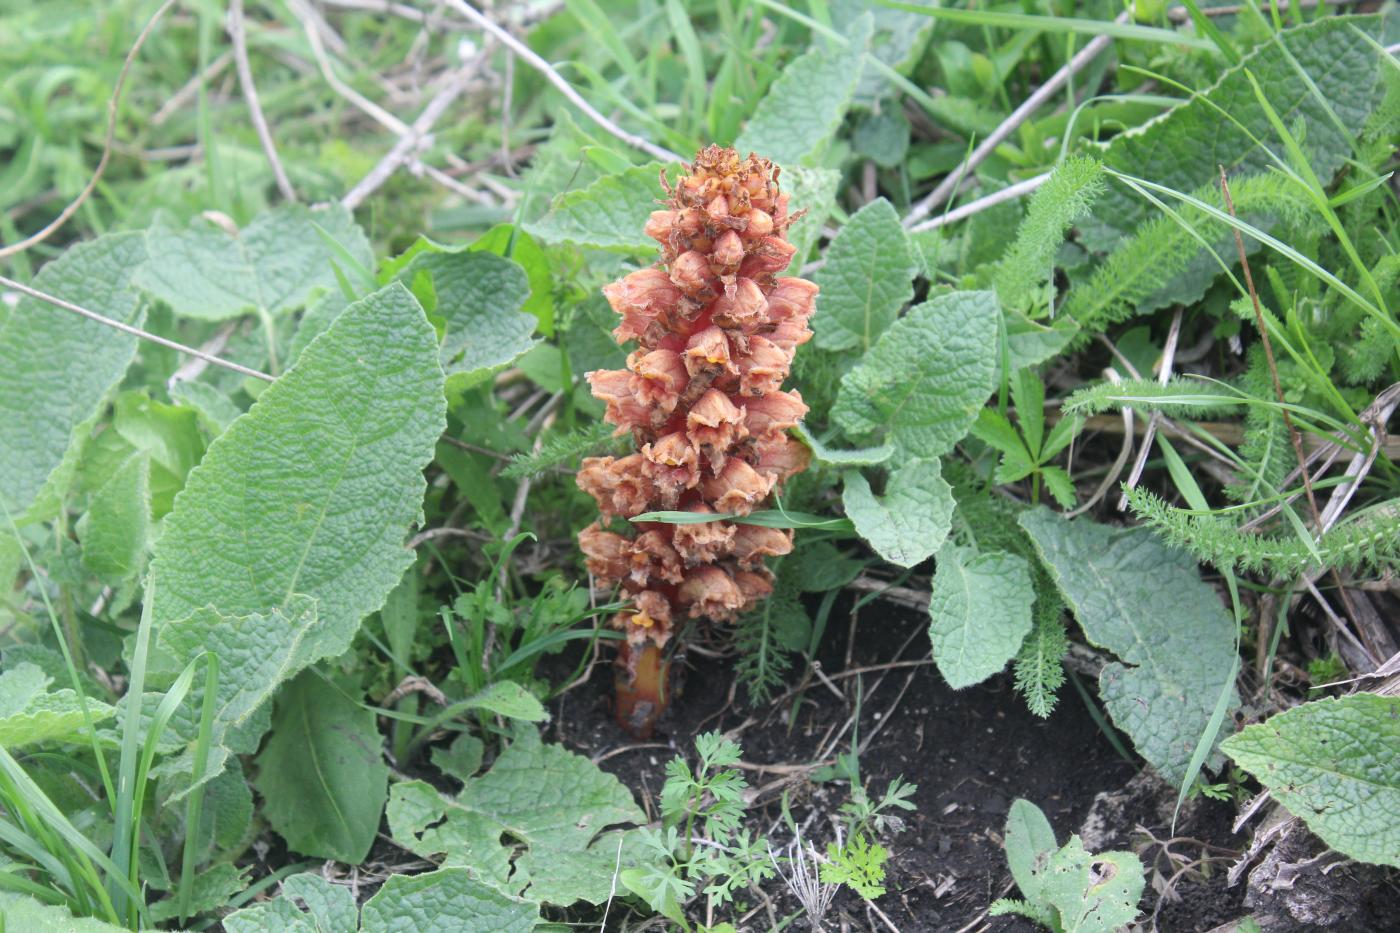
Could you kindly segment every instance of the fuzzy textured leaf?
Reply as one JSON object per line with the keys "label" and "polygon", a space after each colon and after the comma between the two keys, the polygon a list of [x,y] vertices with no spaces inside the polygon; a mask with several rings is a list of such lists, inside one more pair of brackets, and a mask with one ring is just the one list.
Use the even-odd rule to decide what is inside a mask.
{"label": "fuzzy textured leaf", "polygon": [[[398,843],[425,857],[446,856],[447,865],[468,865],[498,888],[564,907],[580,899],[597,905],[608,899],[619,839],[615,832],[594,839],[606,826],[646,822],[630,793],[619,781],[584,758],[557,746],[543,744],[534,729],[524,729],[485,775],[467,780],[461,793],[455,798],[444,797],[422,782],[395,785],[389,808],[390,830]],[[503,833],[527,847],[511,865],[510,850],[500,844]]]}
{"label": "fuzzy textured leaf", "polygon": [[1041,507],[1023,512],[1019,519],[1091,643],[1114,652],[1123,661],[1107,664],[1099,678],[1100,693],[1113,721],[1131,737],[1139,753],[1167,780],[1180,785],[1197,743],[1206,730],[1217,701],[1230,676],[1234,657],[1234,624],[1215,592],[1201,580],[1193,558],[1166,546],[1147,527],[1116,528],[1081,519],[1069,521]]}
{"label": "fuzzy textured leaf", "polygon": [[[1351,155],[1351,142],[1325,112],[1329,106],[1350,135],[1357,136],[1384,95],[1383,67],[1376,51],[1355,29],[1377,36],[1396,31],[1400,18],[1383,31],[1378,16],[1326,17],[1304,26],[1282,30],[1229,70],[1204,95],[1209,101],[1193,98],[1139,130],[1118,134],[1102,151],[1105,165],[1187,193],[1216,180],[1219,165],[1232,177],[1264,173],[1271,162],[1245,131],[1278,154],[1285,148],[1255,96],[1245,71],[1253,73],[1284,125],[1296,133],[1312,170],[1326,184]],[[1113,186],[1098,203],[1092,220],[1081,224],[1081,238],[1091,249],[1102,250],[1137,227],[1156,209],[1127,188]],[[1297,70],[1305,72],[1318,89],[1316,95]],[[1241,125],[1221,117],[1222,110]]]}
{"label": "fuzzy textured leaf", "polygon": [[817,347],[829,350],[860,349],[863,353],[891,326],[903,306],[913,297],[913,279],[917,268],[909,243],[894,207],[883,197],[866,204],[847,222],[826,252],[825,264],[813,277],[821,289],[812,323]]}
{"label": "fuzzy textured leaf", "polygon": [[1027,800],[1016,799],[1008,812],[1004,839],[1008,865],[1019,890],[1028,901],[1039,902],[1042,898],[1044,885],[1040,873],[1058,847],[1052,826],[1041,809]]}
{"label": "fuzzy textured leaf", "polygon": [[387,796],[388,768],[384,763],[375,714],[363,708],[337,688],[309,671],[287,685],[279,700],[270,738],[257,758],[259,773],[255,786],[265,800],[266,819],[295,852],[357,865],[364,859],[374,841]]}
{"label": "fuzzy textured leaf", "polygon": [[861,449],[839,449],[828,446],[800,424],[796,430],[799,438],[811,449],[814,458],[817,462],[830,466],[873,466],[885,463],[894,453],[894,448],[887,444]]}
{"label": "fuzzy textured leaf", "polygon": [[[0,748],[13,748],[71,735],[83,729],[84,719],[78,696],[72,689],[66,688],[50,692],[48,688],[52,681],[38,666],[24,661],[0,673]],[[94,723],[111,717],[115,710],[106,704],[89,698],[86,705]]]}
{"label": "fuzzy textured leaf", "polygon": [[289,876],[282,883],[282,892],[280,896],[236,911],[222,919],[225,933],[352,933],[358,928],[358,909],[348,887],[331,883],[318,874],[308,872]]}
{"label": "fuzzy textured leaf", "polygon": [[414,875],[394,874],[366,904],[362,911],[360,933],[529,933],[539,922],[539,904],[504,894],[474,878],[467,868],[444,868],[429,873]]}
{"label": "fuzzy textured leaf", "polygon": [[125,928],[117,926],[92,918],[74,917],[66,907],[44,904],[31,896],[0,890],[0,919],[5,925],[5,930],[26,933],[124,933]]}
{"label": "fuzzy textured leaf", "polygon": [[1302,704],[1250,727],[1224,741],[1221,747],[1235,762],[1256,776],[1290,812],[1304,820],[1309,828],[1332,847],[1358,860],[1400,867],[1400,697],[1359,693]]}
{"label": "fuzzy textured leaf", "polygon": [[951,687],[959,689],[976,684],[1002,671],[1019,650],[1032,625],[1032,607],[1035,597],[1027,562],[1019,555],[1001,552],[976,554],[946,543],[938,552],[929,608],[933,655],[940,672]]}
{"label": "fuzzy textured leaf", "polygon": [[846,46],[833,49],[819,47],[809,50],[786,67],[773,83],[734,143],[734,148],[744,153],[756,151],[782,165],[804,165],[821,150],[839,127],[850,104],[861,74],[864,51],[871,35],[873,21],[867,14],[854,19],[846,34],[849,41]]}
{"label": "fuzzy textured leaf", "polygon": [[[123,375],[135,354],[137,339],[25,295],[0,321],[0,501],[18,523],[37,502],[41,512],[53,512],[76,464],[77,440]],[[141,297],[129,285],[130,272],[146,258],[145,245],[140,233],[111,234],[77,245],[40,269],[33,287],[134,327],[145,322]]]}
{"label": "fuzzy textured leaf", "polygon": [[663,167],[661,163],[653,162],[612,175],[605,175],[586,187],[559,195],[545,215],[524,225],[529,234],[546,243],[564,242],[580,246],[643,254],[654,252],[659,244],[644,234],[643,229],[662,192],[659,180]]}
{"label": "fuzzy textured leaf", "polygon": [[262,393],[255,405],[211,445],[199,467],[192,471],[158,542],[151,570],[156,627],[209,606],[230,617],[285,607],[296,593],[317,599],[319,625],[300,645],[300,663],[337,655],[347,650],[362,618],[379,607],[414,558],[403,545],[409,526],[419,518],[425,486],[422,472],[445,425],[445,399],[436,338],[419,305],[403,287],[395,283],[355,303],[306,348],[296,365]]}
{"label": "fuzzy textured leaf", "polygon": [[903,567],[913,567],[935,553],[947,538],[955,505],[951,488],[941,475],[941,463],[936,459],[910,461],[889,475],[884,496],[875,496],[868,481],[860,472],[850,471],[845,474],[843,505],[856,530],[884,559]]}
{"label": "fuzzy textured leaf", "polygon": [[832,169],[795,166],[784,166],[781,178],[783,189],[790,195],[789,208],[790,215],[800,211],[806,212],[788,228],[788,235],[795,248],[794,262],[800,263],[820,238],[822,228],[831,213],[841,179],[840,173]]}
{"label": "fuzzy textured leaf", "polygon": [[429,252],[418,256],[405,273],[404,280],[410,284],[420,272],[431,277],[434,305],[425,304],[432,316],[443,321],[445,326],[440,361],[447,376],[471,382],[482,378],[493,369],[509,364],[534,346],[533,334],[538,322],[536,317],[521,310],[530,295],[530,283],[524,270],[515,262],[487,252]]}
{"label": "fuzzy textured leaf", "polygon": [[107,582],[119,583],[136,573],[149,534],[151,517],[150,462],[144,454],[136,453],[129,457],[90,498],[88,509],[79,520],[75,529],[82,544],[83,565]]}
{"label": "fuzzy textured leaf", "polygon": [[859,364],[844,376],[831,416],[848,434],[859,438],[884,433],[885,439],[896,448],[896,459],[931,458],[946,454],[964,436],[993,389],[996,337],[1000,307],[991,291],[965,291],[943,295],[915,307],[886,331]]}
{"label": "fuzzy textured leaf", "polygon": [[327,244],[317,226],[330,235],[361,267],[372,268],[375,261],[367,238],[348,211],[338,205],[310,209],[293,203],[261,214],[235,236],[208,219],[196,219],[186,228],[179,227],[169,215],[158,214],[145,236],[149,259],[134,273],[133,284],[170,306],[179,315],[206,320],[222,320],[254,311],[275,316],[305,305],[319,289],[337,290],[336,265],[348,274],[344,255]]}
{"label": "fuzzy textured leaf", "polygon": [[1145,884],[1143,868],[1139,859],[1131,852],[1119,851],[1092,854],[1086,851],[1078,835],[1074,835],[1066,845],[1053,854],[1041,875],[1043,899],[1057,909],[1064,933],[1113,933],[1138,917],[1138,906]]}

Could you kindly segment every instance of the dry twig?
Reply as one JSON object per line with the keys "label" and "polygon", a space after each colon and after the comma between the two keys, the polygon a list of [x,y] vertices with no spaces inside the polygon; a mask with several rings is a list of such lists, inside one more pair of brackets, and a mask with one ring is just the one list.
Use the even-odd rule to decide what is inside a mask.
{"label": "dry twig", "polygon": [[271,131],[261,107],[248,54],[246,35],[243,0],[229,0],[227,19],[227,30],[232,43],[239,81],[243,96],[249,111],[250,118],[272,170],[278,188],[284,199],[294,202],[298,200],[296,193],[279,158]]}

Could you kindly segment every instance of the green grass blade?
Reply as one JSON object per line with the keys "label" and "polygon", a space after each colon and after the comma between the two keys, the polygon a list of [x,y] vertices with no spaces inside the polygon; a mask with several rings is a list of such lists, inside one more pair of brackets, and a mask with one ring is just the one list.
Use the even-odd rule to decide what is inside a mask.
{"label": "green grass blade", "polygon": [[958,24],[1055,33],[1073,33],[1096,36],[1105,35],[1117,39],[1130,40],[1203,49],[1216,49],[1216,44],[1209,40],[1190,36],[1174,30],[1106,20],[1045,16],[1010,12],[934,7],[890,0],[878,0],[881,6],[924,15]]}

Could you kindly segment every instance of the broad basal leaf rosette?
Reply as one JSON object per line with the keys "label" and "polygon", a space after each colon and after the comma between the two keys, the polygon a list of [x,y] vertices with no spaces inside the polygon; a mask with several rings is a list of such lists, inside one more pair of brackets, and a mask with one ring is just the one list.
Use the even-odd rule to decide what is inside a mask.
{"label": "broad basal leaf rosette", "polygon": [[[787,478],[807,467],[809,451],[787,433],[808,411],[798,392],[782,390],[796,347],[808,341],[817,286],[802,278],[781,276],[796,251],[785,235],[793,219],[778,183],[779,169],[767,160],[714,146],[701,150],[688,173],[667,189],[666,209],[653,212],[644,231],[661,245],[661,262],[605,286],[604,293],[622,321],[613,333],[619,344],[637,341],[624,369],[589,372],[593,395],[607,404],[606,420],[634,439],[637,450],[628,456],[588,458],[577,476],[578,486],[596,499],[605,523],[663,509],[741,517],[762,506]],[[718,519],[690,524],[642,522],[619,534],[594,522],[578,536],[589,570],[602,582],[619,586],[631,604],[611,621],[628,636],[619,660],[619,722],[638,734],[647,734],[666,703],[665,665],[661,650],[687,618],[731,621],[772,592],[772,576],[762,560],[791,551],[792,532]]]}

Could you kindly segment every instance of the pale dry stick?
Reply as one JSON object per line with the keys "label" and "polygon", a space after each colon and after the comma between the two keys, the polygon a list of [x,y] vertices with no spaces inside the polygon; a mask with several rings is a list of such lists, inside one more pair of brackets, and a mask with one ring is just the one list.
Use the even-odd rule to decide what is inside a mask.
{"label": "pale dry stick", "polygon": [[1046,172],[991,193],[938,216],[909,227],[909,233],[918,233],[934,229],[957,222],[1008,201],[1016,199],[1032,192],[1049,180],[1051,173]]}
{"label": "pale dry stick", "polygon": [[576,107],[606,131],[628,145],[645,152],[658,160],[666,162],[686,162],[682,156],[623,129],[594,108],[547,62],[512,34],[463,0],[444,0],[449,6],[498,39],[525,62],[538,71]]}
{"label": "pale dry stick", "polygon": [[[1092,495],[1082,505],[1067,513],[1066,517],[1073,518],[1086,513],[1100,502],[1117,482],[1131,455],[1134,441],[1134,413],[1132,408],[1125,406],[1119,411],[1122,418],[1124,439],[1118,454],[1110,469]],[[1116,371],[1110,367],[1104,371],[1105,377],[1114,384],[1121,384],[1121,379]]]}
{"label": "pale dry stick", "polygon": [[279,191],[285,200],[294,202],[298,200],[296,193],[278,155],[275,142],[261,106],[255,83],[248,52],[243,0],[229,0],[226,28],[232,43],[239,83],[250,117],[274,176]]}
{"label": "pale dry stick", "polygon": [[433,126],[464,91],[470,74],[476,69],[474,63],[458,70],[429,102],[412,124],[399,134],[399,140],[371,171],[346,194],[341,199],[342,206],[352,211],[387,181],[402,164],[415,158],[415,153],[427,138]]}
{"label": "pale dry stick", "polygon": [[497,207],[498,203],[487,195],[468,186],[434,166],[414,158],[408,165],[410,174],[416,175],[421,174],[443,187],[455,193],[466,200],[479,205],[490,207]]}
{"label": "pale dry stick", "polygon": [[[1150,414],[1137,457],[1126,481],[1127,488],[1132,489],[1138,485],[1147,462],[1158,425],[1162,418],[1160,411],[1154,409]],[[1171,378],[1184,309],[1178,308],[1174,314],[1168,336],[1164,346],[1161,364],[1159,368],[1158,381],[1160,385],[1165,385]],[[1127,508],[1128,498],[1126,489],[1121,495],[1117,505],[1118,512],[1124,512]]]}
{"label": "pale dry stick", "polygon": [[[305,14],[305,9],[301,8],[298,17],[322,76],[333,89],[357,108],[380,124],[401,137],[410,134],[410,127],[395,116],[364,96],[344,82],[336,74],[324,47],[320,33],[312,19]],[[294,13],[302,5],[293,2]]]}
{"label": "pale dry stick", "polygon": [[324,5],[367,12],[375,12],[393,15],[422,24],[428,23],[434,14],[424,12],[412,6],[387,0],[321,0]]}
{"label": "pale dry stick", "polygon": [[[1084,68],[1112,43],[1112,36],[1100,35],[1094,38],[1023,102],[971,152],[960,166],[948,174],[937,187],[914,206],[904,221],[905,227],[911,227],[942,204],[951,196],[963,177],[971,174],[1003,142],[1038,109],[1060,91],[1072,76]],[[1128,21],[1131,10],[1125,10],[1113,21],[1120,24]]]}
{"label": "pale dry stick", "polygon": [[[1359,4],[1363,0],[1299,0],[1296,4],[1290,0],[1278,0],[1277,7],[1280,12],[1286,12],[1296,5],[1302,9],[1312,9],[1322,5],[1340,7]],[[1201,8],[1200,13],[1207,17],[1219,17],[1235,15],[1251,10],[1249,5],[1229,5],[1225,6]],[[1191,22],[1190,13],[1185,7],[1175,6],[1166,11],[1169,20],[1177,24],[1185,24]]]}
{"label": "pale dry stick", "polygon": [[72,312],[99,323],[147,341],[202,359],[211,364],[254,378],[273,383],[275,377],[218,357],[105,316],[62,299],[0,275],[0,286],[13,289],[56,307]]}
{"label": "pale dry stick", "polygon": [[0,247],[0,260],[24,251],[44,241],[64,225],[76,213],[92,194],[104,174],[113,150],[119,105],[129,72],[140,50],[158,22],[177,0],[166,0],[148,20],[127,54],[108,102],[108,118],[102,153],[91,177],[85,186],[54,220],[33,235],[8,246]]}
{"label": "pale dry stick", "polygon": [[209,63],[203,71],[192,77],[173,94],[156,112],[149,121],[150,126],[159,127],[196,96],[201,85],[208,83],[233,61],[233,51],[226,50]]}
{"label": "pale dry stick", "polygon": [[[197,378],[209,365],[205,358],[195,357],[175,370],[166,382],[167,390],[171,389],[178,383],[191,381]],[[224,325],[208,340],[199,349],[210,356],[216,356],[223,350],[231,336],[240,323],[235,320]]]}

